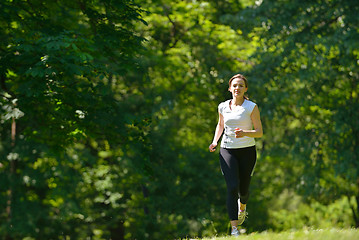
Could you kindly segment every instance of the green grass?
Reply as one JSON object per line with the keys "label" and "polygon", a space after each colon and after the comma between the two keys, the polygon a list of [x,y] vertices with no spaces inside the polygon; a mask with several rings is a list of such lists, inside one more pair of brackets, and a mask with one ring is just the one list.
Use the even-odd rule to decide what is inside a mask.
{"label": "green grass", "polygon": [[234,239],[241,240],[359,240],[359,229],[324,229],[316,230],[310,229],[312,230],[303,229],[305,230],[291,231],[276,233],[268,232],[245,234],[238,237],[224,237],[204,238],[201,240],[236,240]]}

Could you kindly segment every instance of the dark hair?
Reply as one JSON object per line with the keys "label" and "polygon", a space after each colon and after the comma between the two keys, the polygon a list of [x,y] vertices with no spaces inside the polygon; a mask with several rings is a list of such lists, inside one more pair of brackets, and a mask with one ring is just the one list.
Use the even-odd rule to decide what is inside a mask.
{"label": "dark hair", "polygon": [[[237,74],[233,76],[232,76],[229,81],[229,89],[231,86],[231,84],[233,80],[239,78],[237,79],[242,79],[245,83],[245,87],[248,88],[248,82],[246,78],[242,75],[241,74]],[[243,97],[248,100],[250,99],[246,96]]]}

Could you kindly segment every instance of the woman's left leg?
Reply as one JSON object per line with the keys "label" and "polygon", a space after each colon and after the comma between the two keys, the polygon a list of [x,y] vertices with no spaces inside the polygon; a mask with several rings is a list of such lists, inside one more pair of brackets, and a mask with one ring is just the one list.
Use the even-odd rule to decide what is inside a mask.
{"label": "woman's left leg", "polygon": [[253,147],[241,148],[239,153],[237,157],[239,160],[238,164],[239,164],[238,168],[239,174],[239,190],[240,200],[241,206],[242,204],[241,210],[244,210],[249,198],[249,187],[256,163],[256,150],[255,146],[251,146]]}

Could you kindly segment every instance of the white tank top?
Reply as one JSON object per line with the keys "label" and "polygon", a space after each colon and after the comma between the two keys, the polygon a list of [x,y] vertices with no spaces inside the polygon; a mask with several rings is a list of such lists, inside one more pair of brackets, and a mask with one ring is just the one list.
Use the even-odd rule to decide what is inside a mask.
{"label": "white tank top", "polygon": [[235,138],[235,129],[238,128],[245,130],[252,130],[253,126],[251,118],[251,114],[253,110],[256,105],[254,102],[245,99],[241,106],[232,111],[230,105],[231,100],[228,100],[219,104],[218,107],[218,111],[223,115],[224,119],[224,130],[222,139],[221,143],[221,147],[226,148],[241,148],[253,146],[256,144],[254,138],[245,136],[240,138]]}

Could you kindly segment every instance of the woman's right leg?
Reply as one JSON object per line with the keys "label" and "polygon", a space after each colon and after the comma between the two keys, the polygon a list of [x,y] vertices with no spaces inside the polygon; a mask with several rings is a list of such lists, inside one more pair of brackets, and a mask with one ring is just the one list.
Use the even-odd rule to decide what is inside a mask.
{"label": "woman's right leg", "polygon": [[238,161],[235,156],[231,153],[231,149],[220,148],[220,163],[222,172],[225,178],[226,183],[227,187],[227,209],[228,213],[231,223],[235,224],[238,219],[238,209],[239,187],[239,180]]}

